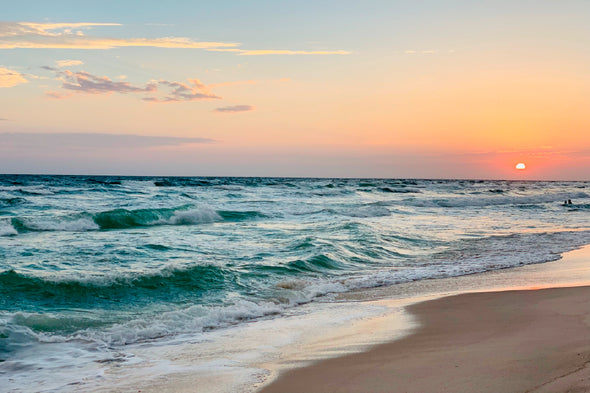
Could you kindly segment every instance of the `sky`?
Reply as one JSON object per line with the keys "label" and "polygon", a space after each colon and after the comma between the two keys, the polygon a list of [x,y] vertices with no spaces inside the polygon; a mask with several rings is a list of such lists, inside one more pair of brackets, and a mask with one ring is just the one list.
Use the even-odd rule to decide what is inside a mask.
{"label": "sky", "polygon": [[[590,180],[590,1],[439,1],[173,1],[24,1],[3,3],[0,24],[0,173],[100,174],[115,175],[345,177]],[[526,170],[515,169],[516,163],[525,163]]]}

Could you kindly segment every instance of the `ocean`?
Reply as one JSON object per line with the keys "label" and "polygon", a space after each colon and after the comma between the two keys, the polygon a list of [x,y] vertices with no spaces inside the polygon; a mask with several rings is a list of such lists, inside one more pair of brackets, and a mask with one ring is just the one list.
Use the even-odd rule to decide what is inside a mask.
{"label": "ocean", "polygon": [[[0,391],[12,392],[89,390],[105,381],[117,387],[117,369],[141,370],[149,362],[150,373],[170,374],[170,352],[188,343],[200,346],[197,358],[207,359],[207,370],[223,369],[241,355],[237,346],[228,351],[228,338],[256,329],[257,322],[281,332],[282,339],[289,341],[289,330],[280,327],[294,315],[303,321],[316,311],[336,304],[337,295],[356,290],[465,275],[557,260],[563,253],[590,243],[590,182],[381,179],[348,179],[1,175],[0,180]],[[215,391],[229,391],[261,376],[249,370],[218,385]],[[158,351],[152,350],[149,361],[135,349],[166,347],[166,362],[157,363]],[[351,317],[340,311],[329,314],[330,324]],[[364,310],[350,311],[362,318]]]}

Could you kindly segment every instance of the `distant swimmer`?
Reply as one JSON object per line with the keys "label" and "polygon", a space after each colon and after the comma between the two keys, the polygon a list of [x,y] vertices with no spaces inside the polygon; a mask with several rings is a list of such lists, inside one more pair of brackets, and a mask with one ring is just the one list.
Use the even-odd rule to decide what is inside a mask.
{"label": "distant swimmer", "polygon": [[571,199],[568,199],[567,203],[568,205],[572,205],[572,203]]}

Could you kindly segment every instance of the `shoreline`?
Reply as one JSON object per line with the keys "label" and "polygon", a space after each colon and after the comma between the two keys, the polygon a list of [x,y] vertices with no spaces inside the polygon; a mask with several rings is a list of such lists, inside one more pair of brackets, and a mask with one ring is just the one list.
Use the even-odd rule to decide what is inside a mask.
{"label": "shoreline", "polygon": [[[421,327],[411,306],[454,297],[458,294],[590,285],[590,244],[582,248],[564,253],[560,260],[449,278],[425,280],[403,284],[361,290],[340,294],[334,302],[313,302],[296,308],[280,318],[264,318],[234,329],[223,329],[211,333],[213,337],[203,342],[192,342],[188,337],[168,344],[149,343],[128,347],[135,360],[128,364],[112,364],[106,369],[101,382],[80,389],[87,392],[110,392],[140,390],[145,393],[186,392],[202,391],[212,393],[239,393],[270,392],[287,375],[351,356],[366,354],[381,346],[399,342],[412,337]],[[309,391],[313,385],[306,385],[304,391]]]}
{"label": "shoreline", "polygon": [[[543,392],[590,391],[590,245],[565,254],[561,260],[544,264],[532,265],[446,280],[442,287],[435,284],[431,292],[434,299],[418,301],[405,309],[419,321],[418,327],[405,337],[375,345],[362,352],[344,354],[280,373],[276,379],[266,382],[259,393],[319,392],[442,392]],[[375,290],[369,295],[360,293],[360,298],[395,298],[399,289],[389,287]],[[469,284],[465,287],[452,289],[456,281]],[[513,274],[516,269],[521,276],[522,282]],[[509,274],[513,281],[505,281]]]}
{"label": "shoreline", "polygon": [[396,341],[378,345],[368,351],[320,361],[314,365],[286,372],[275,381],[262,389],[259,393],[322,392],[490,392],[590,392],[590,287],[573,287],[530,290],[474,293],[450,296],[413,305],[408,308],[421,322],[420,327],[411,335]]}

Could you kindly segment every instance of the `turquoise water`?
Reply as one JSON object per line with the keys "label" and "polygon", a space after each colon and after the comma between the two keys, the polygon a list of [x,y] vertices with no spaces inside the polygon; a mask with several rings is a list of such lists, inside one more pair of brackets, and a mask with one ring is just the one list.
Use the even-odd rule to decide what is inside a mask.
{"label": "turquoise water", "polygon": [[[329,301],[332,293],[439,277],[455,276],[558,259],[560,254],[590,242],[590,182],[545,182],[434,180],[235,178],[178,178],[0,175],[0,381],[12,379],[15,391],[27,390],[13,381],[17,375],[23,386],[34,379],[39,391],[51,374],[38,371],[71,366],[74,357],[86,357],[95,362],[115,359],[125,345],[187,335],[204,338],[210,332],[243,324],[261,317],[279,318],[293,307],[319,299]],[[573,205],[562,204],[571,198]]]}

